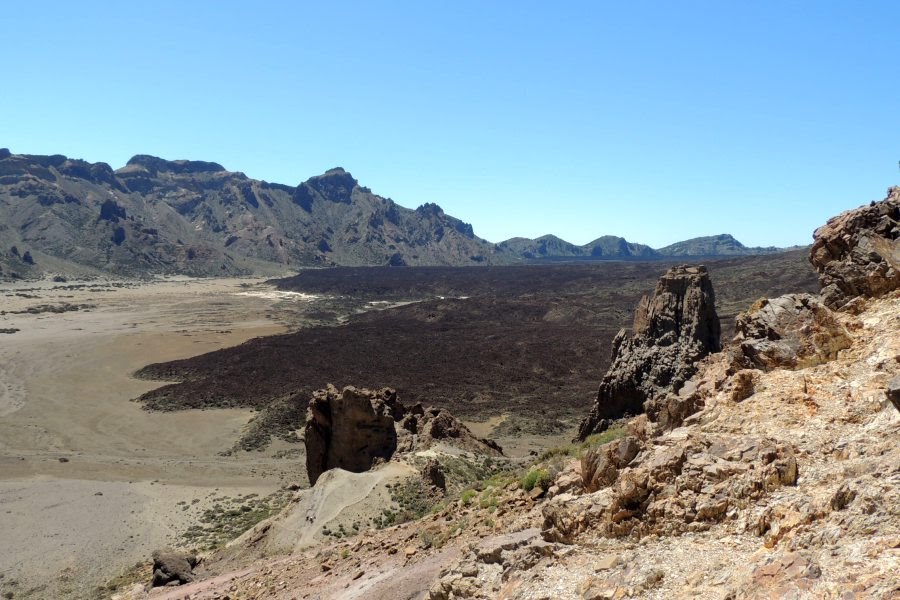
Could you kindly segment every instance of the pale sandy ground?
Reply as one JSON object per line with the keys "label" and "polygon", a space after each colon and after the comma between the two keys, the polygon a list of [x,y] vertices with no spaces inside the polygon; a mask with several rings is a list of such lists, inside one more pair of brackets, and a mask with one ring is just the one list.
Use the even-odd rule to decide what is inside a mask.
{"label": "pale sandy ground", "polygon": [[[0,284],[0,328],[20,328],[20,332],[0,336],[0,587],[22,598],[92,598],[97,585],[147,557],[153,549],[175,542],[212,494],[232,496],[251,493],[264,495],[302,477],[300,460],[273,458],[273,452],[220,456],[233,444],[252,412],[237,409],[156,413],[147,412],[130,400],[160,384],[133,379],[129,374],[148,363],[191,356],[286,329],[266,315],[277,302],[282,316],[287,304],[311,300],[274,294],[258,280],[175,280],[71,291],[49,282]],[[62,313],[9,314],[38,304],[95,304],[92,310]],[[178,503],[196,500],[201,500],[186,511]]]}

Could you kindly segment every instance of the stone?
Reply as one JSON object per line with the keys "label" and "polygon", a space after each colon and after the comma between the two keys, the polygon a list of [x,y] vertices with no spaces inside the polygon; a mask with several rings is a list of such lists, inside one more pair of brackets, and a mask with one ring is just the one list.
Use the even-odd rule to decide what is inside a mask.
{"label": "stone", "polygon": [[638,439],[631,436],[620,439],[589,450],[584,454],[581,461],[582,484],[586,492],[593,492],[613,484],[617,480],[619,470],[633,460],[641,450],[641,445]]}
{"label": "stone", "polygon": [[152,587],[157,587],[190,583],[194,580],[193,568],[198,564],[198,559],[194,554],[167,548],[154,551],[152,555],[153,565]]}
{"label": "stone", "polygon": [[605,555],[596,560],[593,564],[596,571],[607,570],[612,569],[621,564],[621,560],[618,555]]}
{"label": "stone", "polygon": [[430,458],[423,467],[421,471],[423,479],[431,486],[442,491],[446,491],[446,480],[442,465],[437,459]]}
{"label": "stone", "polygon": [[743,369],[734,374],[728,384],[727,390],[731,401],[736,402],[741,402],[751,396],[755,393],[755,386],[760,374],[759,370],[751,369]]}
{"label": "stone", "polygon": [[622,329],[613,340],[612,364],[602,380],[594,406],[579,428],[578,439],[583,440],[589,435],[607,428],[611,420],[642,413],[647,402],[675,394],[696,372],[696,363],[710,353],[720,351],[720,324],[715,308],[715,295],[705,266],[681,266],[672,268],[660,278],[652,297],[642,299],[636,311],[632,332]]}
{"label": "stone", "polygon": [[900,375],[896,375],[887,383],[886,393],[887,397],[893,404],[896,409],[900,412]]}
{"label": "stone", "polygon": [[840,350],[848,348],[851,342],[849,334],[830,309],[816,297],[809,294],[789,294],[773,299],[763,299],[754,304],[748,311],[738,315],[736,319],[736,334],[734,341],[753,366],[767,371],[779,368],[798,369],[810,367],[833,360]]}
{"label": "stone", "polygon": [[857,492],[849,487],[845,482],[838,489],[832,497],[830,501],[830,505],[833,510],[839,511],[845,508],[855,499]]}
{"label": "stone", "polygon": [[900,187],[891,187],[884,200],[845,212],[831,219],[813,234],[814,241],[809,254],[810,261],[819,274],[823,300],[826,305],[833,309],[842,309],[848,302],[856,297],[878,297],[900,287]]}

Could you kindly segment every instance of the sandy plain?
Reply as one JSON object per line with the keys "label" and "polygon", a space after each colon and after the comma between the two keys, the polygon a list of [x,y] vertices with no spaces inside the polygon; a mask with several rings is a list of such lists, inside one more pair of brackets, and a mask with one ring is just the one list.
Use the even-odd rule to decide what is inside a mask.
{"label": "sandy plain", "polygon": [[[133,399],[161,383],[132,378],[131,373],[148,363],[186,357],[237,344],[253,337],[281,332],[297,322],[308,297],[277,293],[259,280],[177,278],[157,281],[23,282],[0,285],[0,330],[19,330],[0,334],[0,589],[16,598],[96,598],[98,584],[148,558],[153,549],[177,542],[199,513],[218,499],[250,494],[267,495],[305,477],[301,459],[279,457],[277,443],[267,451],[226,455],[253,414],[250,410],[230,409],[162,413],[145,411]],[[62,312],[41,312],[40,305],[61,307],[67,304],[83,308]]]}

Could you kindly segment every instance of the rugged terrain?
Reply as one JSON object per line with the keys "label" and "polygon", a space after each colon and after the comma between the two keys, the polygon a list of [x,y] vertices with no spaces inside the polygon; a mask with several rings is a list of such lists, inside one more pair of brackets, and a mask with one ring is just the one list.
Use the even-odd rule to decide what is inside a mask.
{"label": "rugged terrain", "polygon": [[[504,427],[545,433],[560,432],[582,417],[609,359],[610,341],[630,318],[633,306],[666,268],[666,264],[621,262],[571,265],[537,265],[520,267],[310,270],[276,284],[282,289],[338,299],[320,302],[322,325],[279,336],[256,339],[238,347],[185,360],[148,366],[139,372],[144,377],[180,382],[148,392],[141,399],[148,408],[163,410],[222,406],[263,408],[269,423],[295,429],[296,420],[283,415],[297,412],[292,398],[304,399],[325,384],[396,388],[407,401],[438,405],[468,419],[506,418]],[[731,332],[734,315],[759,297],[795,289],[814,290],[816,277],[801,252],[710,262],[710,276],[715,282],[724,329]],[[362,307],[370,303],[405,304],[390,310],[364,312],[337,326],[336,305],[349,312],[351,301]]]}
{"label": "rugged terrain", "polygon": [[294,186],[255,180],[213,162],[165,159],[137,154],[121,169],[58,155],[24,155],[0,148],[0,279],[53,275],[65,277],[95,276],[102,273],[143,277],[154,274],[180,274],[218,277],[239,274],[283,274],[288,268],[341,265],[449,265],[462,266],[517,263],[533,259],[644,259],[688,255],[743,255],[776,250],[746,248],[728,235],[689,241],[658,251],[610,235],[579,248],[550,236],[535,241],[518,238],[496,245],[476,236],[471,225],[446,214],[438,205],[426,202],[413,211],[372,192],[339,167]]}
{"label": "rugged terrain", "polygon": [[[892,189],[886,201],[846,213],[817,232],[816,240],[827,240],[836,228],[843,243],[824,262],[814,249],[812,256],[827,290],[823,295],[796,293],[759,300],[739,316],[735,340],[700,361],[689,380],[655,381],[644,402],[646,413],[614,424],[581,442],[548,450],[528,467],[470,476],[465,491],[446,490],[422,517],[395,526],[366,528],[361,535],[341,529],[337,538],[294,553],[234,562],[234,555],[267,538],[266,522],[230,548],[208,556],[196,567],[200,580],[174,590],[131,586],[117,598],[371,598],[611,599],[616,598],[896,598],[900,593],[900,450],[895,442],[900,431],[900,285],[895,268],[900,249],[900,190]],[[622,363],[657,360],[644,346],[667,347],[680,330],[695,331],[708,314],[698,302],[682,305],[676,300],[703,293],[705,272],[675,268],[663,276],[654,296],[638,305],[635,333],[642,342],[621,348]],[[409,475],[417,489],[427,489],[433,468]],[[420,453],[397,453],[388,465],[414,465]],[[830,284],[844,291],[838,311],[830,308]],[[687,406],[677,420],[659,418],[672,405]],[[444,471],[452,471],[449,453],[432,453]],[[316,496],[318,485],[295,496],[297,506]],[[868,285],[851,294],[850,283],[862,272]],[[878,252],[856,253],[854,249],[873,243]],[[687,279],[684,293],[672,292],[678,279]],[[615,362],[606,376],[625,371]],[[310,525],[295,524],[295,536]]]}

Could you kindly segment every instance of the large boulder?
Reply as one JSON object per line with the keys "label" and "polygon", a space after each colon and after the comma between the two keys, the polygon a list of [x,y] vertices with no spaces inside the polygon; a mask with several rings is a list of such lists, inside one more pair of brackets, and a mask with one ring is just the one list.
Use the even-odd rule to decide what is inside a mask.
{"label": "large boulder", "polygon": [[736,335],[735,340],[744,356],[751,362],[753,367],[768,370],[778,368],[799,369],[821,364],[836,358],[838,351],[849,347],[851,343],[849,334],[836,318],[833,312],[816,297],[808,294],[791,294],[772,299],[763,299],[754,304],[747,312],[739,314],[736,320]]}
{"label": "large boulder", "polygon": [[153,575],[151,583],[152,587],[179,585],[189,583],[194,580],[193,568],[199,563],[195,555],[181,551],[167,548],[154,551],[152,555],[153,565]]}
{"label": "large boulder", "polygon": [[377,390],[359,389],[349,386],[340,391],[330,384],[327,388],[314,392],[307,410],[305,429],[306,462],[310,483],[314,484],[321,474],[329,469],[338,468],[353,472],[367,471],[379,462],[390,460],[396,452],[411,452],[426,449],[439,442],[446,443],[477,454],[502,455],[502,449],[495,442],[475,437],[468,428],[445,409],[423,408],[419,403],[409,408],[401,403],[395,390],[388,388]]}
{"label": "large boulder", "polygon": [[839,309],[855,297],[878,297],[900,287],[900,187],[889,188],[887,197],[882,201],[845,212],[831,219],[814,233],[814,242],[810,251],[810,261],[818,272],[825,304],[834,309]]}
{"label": "large boulder", "polygon": [[643,413],[645,403],[677,391],[696,371],[696,363],[710,353],[720,351],[720,324],[715,308],[715,295],[705,266],[679,266],[672,268],[661,277],[651,298],[643,297],[636,310],[632,332],[622,329],[614,339],[612,364],[601,382],[596,401],[590,414],[581,424],[578,437],[583,440],[589,435],[607,428],[610,421],[628,414]]}

